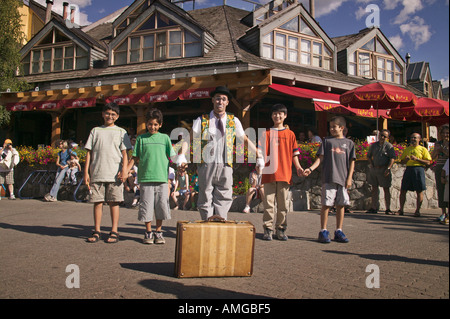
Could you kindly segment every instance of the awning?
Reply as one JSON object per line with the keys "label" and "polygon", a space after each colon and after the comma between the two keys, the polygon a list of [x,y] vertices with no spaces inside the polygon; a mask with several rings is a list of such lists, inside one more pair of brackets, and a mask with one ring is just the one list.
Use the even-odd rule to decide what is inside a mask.
{"label": "awning", "polygon": [[[357,109],[345,106],[340,104],[340,95],[338,94],[329,93],[313,90],[303,88],[293,87],[277,84],[272,84],[268,87],[281,93],[301,98],[306,98],[311,99],[314,104],[316,111],[326,111],[332,113],[346,115],[351,115],[369,118],[377,118],[377,111],[374,109]],[[379,110],[378,115],[385,118],[390,118],[388,114],[387,110]]]}
{"label": "awning", "polygon": [[336,104],[340,104],[339,100],[340,96],[339,94],[328,93],[319,91],[302,88],[286,86],[287,85],[274,84],[270,84],[269,88],[285,94],[302,98],[319,99],[323,100],[336,101]]}
{"label": "awning", "polygon": [[21,102],[7,103],[5,108],[9,111],[22,111],[45,110],[57,110],[63,108],[77,108],[92,107],[96,105],[96,100],[95,96],[90,98],[65,99],[59,100],[47,100],[27,102]]}

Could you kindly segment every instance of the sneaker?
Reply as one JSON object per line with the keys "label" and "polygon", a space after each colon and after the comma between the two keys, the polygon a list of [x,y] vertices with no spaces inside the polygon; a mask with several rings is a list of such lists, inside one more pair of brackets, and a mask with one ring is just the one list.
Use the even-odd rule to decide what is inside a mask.
{"label": "sneaker", "polygon": [[447,225],[449,225],[449,218],[447,217],[445,218],[441,221],[440,220],[440,224]]}
{"label": "sneaker", "polygon": [[277,229],[276,233],[277,239],[283,241],[287,241],[289,236],[285,235],[285,229]]}
{"label": "sneaker", "polygon": [[154,240],[154,236],[153,232],[149,231],[151,232],[145,232],[144,238],[143,241],[144,244],[153,244]]}
{"label": "sneaker", "polygon": [[264,231],[263,240],[270,241],[272,240],[272,236],[273,232],[271,229],[265,228],[264,227]]}
{"label": "sneaker", "polygon": [[332,241],[329,238],[329,231],[325,230],[319,232],[318,241],[321,243],[329,243]]}
{"label": "sneaker", "polygon": [[336,230],[334,234],[334,241],[336,241],[342,243],[348,243],[349,241],[348,239],[345,235],[341,230]]}
{"label": "sneaker", "polygon": [[243,211],[243,213],[247,213],[245,214],[250,213],[250,207],[247,205],[246,205]]}
{"label": "sneaker", "polygon": [[162,232],[154,232],[155,236],[153,237],[155,237],[154,242],[156,244],[165,244],[165,240],[162,234]]}
{"label": "sneaker", "polygon": [[11,195],[10,195],[9,199],[11,200],[15,200],[16,198],[14,194],[13,194]]}
{"label": "sneaker", "polygon": [[53,202],[57,202],[57,198],[52,196],[49,196],[48,200],[46,201]]}

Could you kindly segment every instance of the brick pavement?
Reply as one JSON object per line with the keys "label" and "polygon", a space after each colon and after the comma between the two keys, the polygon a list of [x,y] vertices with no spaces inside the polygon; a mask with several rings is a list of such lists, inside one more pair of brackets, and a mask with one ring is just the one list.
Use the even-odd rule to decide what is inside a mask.
{"label": "brick pavement", "polygon": [[[262,214],[253,214],[230,213],[229,219],[248,220],[257,227],[255,254],[254,276],[246,278],[204,278],[178,279],[173,276],[176,227],[176,220],[199,220],[198,212],[172,211],[172,219],[164,225],[166,245],[142,245],[143,225],[137,219],[137,210],[121,208],[120,228],[121,240],[118,244],[107,244],[102,241],[95,244],[88,244],[83,240],[90,234],[92,227],[92,205],[67,201],[48,203],[37,200],[20,200],[12,201],[1,199],[0,204],[0,298],[87,298],[91,299],[100,298],[192,298],[197,299],[220,298],[226,299],[245,298],[279,298],[283,299],[318,298],[382,299],[413,298],[434,299],[449,298],[449,227],[432,221],[439,215],[439,210],[425,210],[421,218],[414,218],[411,212],[405,216],[370,215],[358,212],[345,216],[344,230],[351,242],[347,244],[331,243],[326,245],[317,243],[316,239],[319,228],[319,211],[292,212],[288,216],[288,242],[277,241],[267,242],[262,240]],[[71,273],[66,271],[66,267],[71,264],[78,265],[80,273],[80,288],[66,288],[66,280]],[[373,272],[366,272],[366,267],[371,264],[377,265],[379,270],[380,288],[366,288],[366,279]],[[110,224],[109,212],[105,206],[102,225],[105,233],[109,230]],[[335,221],[332,215],[329,220],[330,233],[334,230]]]}

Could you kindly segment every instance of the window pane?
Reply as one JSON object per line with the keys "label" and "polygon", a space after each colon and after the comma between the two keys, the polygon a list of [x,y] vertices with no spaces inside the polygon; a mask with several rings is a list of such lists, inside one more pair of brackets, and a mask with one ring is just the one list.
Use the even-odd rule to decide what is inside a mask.
{"label": "window pane", "polygon": [[387,60],[386,63],[386,69],[390,71],[393,71],[394,69],[394,62],[390,60]]}
{"label": "window pane", "polygon": [[298,39],[294,37],[289,36],[288,41],[288,45],[290,49],[296,49],[297,51],[298,47]]}
{"label": "window pane", "polygon": [[185,42],[200,42],[200,38],[199,38],[187,31],[185,31]]}
{"label": "window pane", "polygon": [[269,45],[263,45],[263,57],[273,59],[273,46]]}
{"label": "window pane", "polygon": [[62,59],[57,59],[59,60],[54,60],[53,65],[53,71],[61,71],[62,69]]}
{"label": "window pane", "polygon": [[173,44],[177,44],[182,42],[181,39],[181,31],[174,31],[169,33],[169,43]]}
{"label": "window pane", "polygon": [[80,47],[77,46],[76,49],[76,56],[81,57],[87,56],[87,51],[86,51]]}
{"label": "window pane", "polygon": [[323,68],[327,70],[331,70],[331,59],[325,58],[323,60]]}
{"label": "window pane", "polygon": [[39,73],[39,62],[33,62],[32,65],[32,73]]}
{"label": "window pane", "polygon": [[368,53],[360,53],[359,56],[359,63],[362,64],[369,64],[370,62],[370,54]]}
{"label": "window pane", "polygon": [[378,58],[377,61],[377,67],[380,68],[384,69],[385,67],[385,60],[381,58]]}
{"label": "window pane", "polygon": [[301,63],[306,65],[310,65],[311,63],[311,59],[310,54],[306,53],[302,53],[301,56]]}
{"label": "window pane", "polygon": [[138,62],[139,60],[139,50],[130,50],[130,62]]}
{"label": "window pane", "polygon": [[51,61],[44,61],[43,64],[43,71],[41,72],[50,72],[51,70]]}
{"label": "window pane", "polygon": [[70,59],[64,59],[64,70],[72,70],[73,68],[73,58],[68,58]]}
{"label": "window pane", "polygon": [[152,47],[153,49],[154,45],[154,35],[150,35],[148,36],[144,36],[144,42],[143,47],[146,48]]}
{"label": "window pane", "polygon": [[31,60],[35,61],[39,61],[40,59],[40,51],[33,51],[33,59]]}
{"label": "window pane", "polygon": [[278,34],[277,32],[276,37],[276,44],[279,46],[284,46],[285,48],[286,44],[286,36],[282,34]]}
{"label": "window pane", "polygon": [[284,48],[277,47],[276,50],[276,59],[277,59],[285,60],[286,58],[285,57],[286,53],[286,49]]}
{"label": "window pane", "polygon": [[44,60],[51,60],[52,50],[50,49],[45,50],[43,52]]}
{"label": "window pane", "polygon": [[301,43],[301,50],[305,52],[311,52],[311,42],[306,40],[302,40]]}
{"label": "window pane", "polygon": [[54,51],[54,58],[59,59],[57,58],[62,58],[63,54],[63,49],[61,48],[55,48]]}
{"label": "window pane", "polygon": [[293,50],[289,50],[289,54],[288,58],[290,62],[293,62],[298,63],[298,52]]}
{"label": "window pane", "polygon": [[72,47],[65,47],[65,57],[73,57],[74,52],[74,48]]}
{"label": "window pane", "polygon": [[156,45],[157,43],[156,57],[157,59],[161,59],[166,58],[166,33],[159,33],[161,34],[157,34]]}
{"label": "window pane", "polygon": [[314,56],[313,59],[313,64],[311,64],[315,67],[321,67],[322,65],[322,58],[318,56]]}
{"label": "window pane", "polygon": [[115,61],[114,62],[115,65],[119,65],[126,64],[127,62],[126,52],[116,52],[114,56]]}
{"label": "window pane", "polygon": [[374,39],[371,39],[370,41],[365,44],[362,48],[370,51],[374,51],[375,50],[375,46],[374,48],[375,44]]}
{"label": "window pane", "polygon": [[307,35],[314,36],[315,36],[315,34],[310,28],[306,22],[302,19],[301,18],[300,32]]}
{"label": "window pane", "polygon": [[376,45],[376,52],[384,54],[388,54],[388,53],[385,49],[383,45],[378,41],[378,40],[377,38]]}
{"label": "window pane", "polygon": [[331,55],[332,55],[330,50],[324,45],[323,47],[324,51],[324,55],[327,56],[331,57]]}
{"label": "window pane", "polygon": [[176,44],[174,45],[170,45],[169,48],[169,57],[181,57],[181,44]]}
{"label": "window pane", "polygon": [[386,80],[385,75],[385,74],[384,70],[378,70],[377,75],[377,79],[380,80]]}
{"label": "window pane", "polygon": [[166,43],[166,33],[161,33],[157,34],[157,43],[158,47],[160,45],[165,45]]}
{"label": "window pane", "polygon": [[86,57],[76,58],[76,68],[77,70],[82,69],[87,69],[88,67],[88,58]]}
{"label": "window pane", "polygon": [[295,18],[284,24],[280,27],[280,28],[296,32],[300,31],[299,30],[299,28],[298,17],[295,17]]}
{"label": "window pane", "polygon": [[143,60],[145,61],[149,61],[154,59],[154,52],[153,48],[149,48],[151,49],[144,49],[143,52]]}
{"label": "window pane", "polygon": [[387,72],[387,81],[392,82],[394,82],[394,73],[392,72]]}
{"label": "window pane", "polygon": [[201,56],[201,44],[199,43],[187,43],[189,44],[185,44],[185,57]]}
{"label": "window pane", "polygon": [[133,37],[135,38],[131,38],[130,50],[132,50],[139,49],[140,45],[140,37]]}
{"label": "window pane", "polygon": [[371,73],[370,72],[370,65],[366,65],[362,64],[364,65],[360,65],[359,71],[360,75],[359,73],[360,76],[370,77]]}
{"label": "window pane", "polygon": [[313,53],[316,54],[320,54],[321,56],[322,52],[322,45],[321,43],[313,42]]}

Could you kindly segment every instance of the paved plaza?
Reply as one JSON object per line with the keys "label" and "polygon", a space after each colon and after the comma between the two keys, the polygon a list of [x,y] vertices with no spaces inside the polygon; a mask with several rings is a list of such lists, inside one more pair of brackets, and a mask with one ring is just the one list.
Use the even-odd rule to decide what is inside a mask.
{"label": "paved plaza", "polygon": [[[359,211],[345,216],[344,231],[350,240],[348,244],[335,243],[321,244],[316,241],[319,228],[319,211],[296,211],[288,214],[288,242],[275,240],[268,242],[262,240],[262,213],[229,213],[230,220],[248,220],[257,227],[253,277],[237,278],[200,278],[180,279],[174,278],[174,260],[177,220],[199,220],[199,212],[172,210],[172,219],[163,226],[166,241],[165,245],[143,245],[142,241],[144,226],[137,219],[137,209],[121,208],[120,229],[121,241],[116,244],[107,244],[103,241],[93,244],[86,243],[85,238],[90,235],[93,225],[91,204],[66,201],[50,203],[39,200],[12,200],[2,199],[0,203],[0,298],[100,299],[104,298],[171,299],[238,299],[269,298],[292,299],[344,298],[355,299],[449,299],[449,227],[433,221],[439,216],[439,210],[425,210],[419,219],[409,212],[404,216],[370,215]],[[111,225],[108,208],[104,207],[102,232],[106,235]],[[332,234],[335,227],[335,217],[330,215],[328,228]],[[79,288],[67,288],[76,282],[74,275],[79,272]]]}

